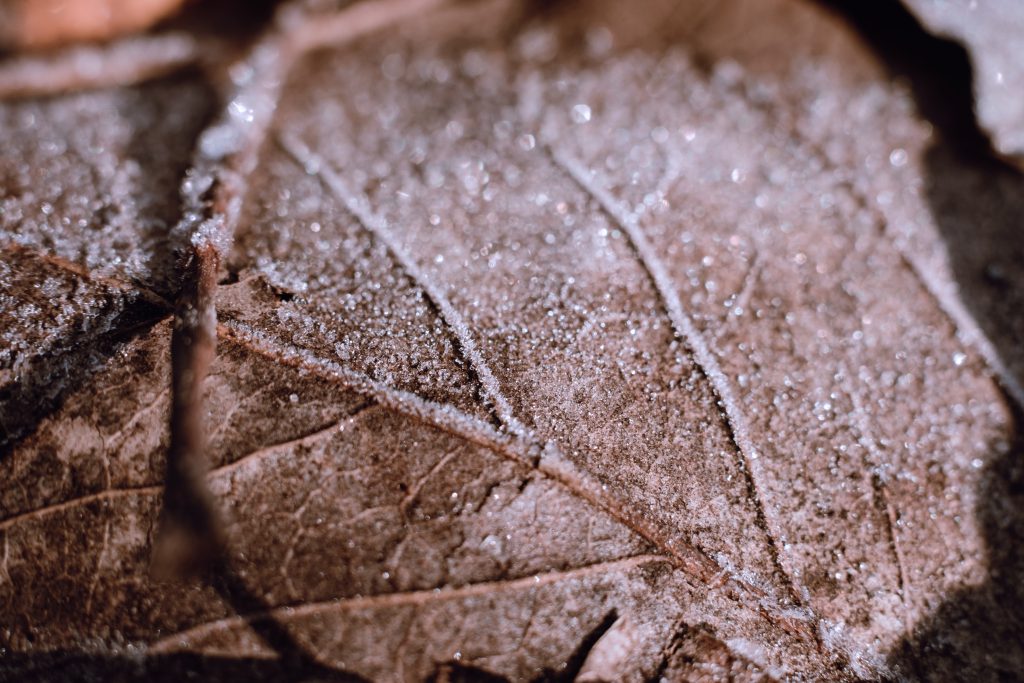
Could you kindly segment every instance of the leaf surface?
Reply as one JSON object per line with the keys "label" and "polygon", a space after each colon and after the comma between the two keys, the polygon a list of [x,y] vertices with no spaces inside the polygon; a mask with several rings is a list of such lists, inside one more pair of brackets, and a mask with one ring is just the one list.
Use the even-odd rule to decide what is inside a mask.
{"label": "leaf surface", "polygon": [[[211,96],[196,79],[5,104],[5,126],[24,129],[25,155],[45,154],[47,140],[78,144],[78,156],[5,158],[5,338],[12,385],[33,362],[65,383],[56,410],[21,412],[11,423],[26,432],[0,461],[0,603],[13,671],[42,676],[57,662],[120,676],[252,671],[399,680],[491,675],[517,680],[562,676],[579,680],[869,678],[926,666],[901,650],[955,591],[986,581],[990,556],[985,477],[1015,454],[1017,358],[961,305],[944,235],[919,191],[933,151],[912,103],[838,20],[803,2],[783,2],[771,28],[756,3],[691,4],[626,20],[611,2],[523,18],[501,2],[414,11],[383,1],[303,20],[290,30],[271,29],[231,73],[235,94],[200,138]],[[212,290],[218,350],[192,406],[204,419],[208,486],[224,526],[225,558],[200,580],[157,580],[150,573],[180,374],[171,339],[203,316],[186,305],[167,315],[183,272],[174,257],[193,248],[219,255],[225,266]],[[51,357],[98,348],[86,382],[69,381]],[[1013,670],[1021,654],[1009,647],[994,660],[968,660],[982,671]],[[177,216],[177,184],[196,139],[193,166],[182,186],[186,215]],[[126,112],[116,126],[91,121],[89,110]],[[173,117],[160,116],[164,96],[175,101]]]}

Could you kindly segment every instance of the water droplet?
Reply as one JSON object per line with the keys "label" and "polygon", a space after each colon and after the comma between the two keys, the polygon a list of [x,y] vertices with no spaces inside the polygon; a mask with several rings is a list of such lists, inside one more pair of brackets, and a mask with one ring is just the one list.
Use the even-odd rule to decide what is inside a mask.
{"label": "water droplet", "polygon": [[254,109],[244,102],[236,99],[229,104],[228,110],[231,117],[243,122],[248,123],[254,122],[255,114]]}
{"label": "water droplet", "polygon": [[908,162],[908,156],[907,151],[901,148],[896,148],[890,153],[889,158],[890,164],[895,167],[902,167]]}
{"label": "water droplet", "polygon": [[534,136],[531,134],[523,134],[517,139],[517,143],[521,149],[525,151],[529,151],[535,148],[536,142]]}
{"label": "water droplet", "polygon": [[557,35],[551,30],[536,29],[524,33],[517,42],[516,49],[524,60],[543,62],[554,57],[558,49]]}
{"label": "water droplet", "polygon": [[201,153],[208,158],[217,159],[225,157],[238,149],[241,144],[241,136],[238,128],[225,124],[220,124],[206,130],[200,138],[199,146]]}
{"label": "water droplet", "polygon": [[610,52],[614,44],[614,37],[611,31],[605,27],[596,27],[589,30],[586,35],[587,48],[591,57],[600,57],[604,56]]}
{"label": "water droplet", "polygon": [[571,117],[574,122],[578,124],[586,123],[590,121],[592,116],[591,108],[586,104],[580,104],[574,105],[571,111]]}
{"label": "water droplet", "polygon": [[402,77],[405,69],[404,62],[402,55],[397,53],[392,53],[385,57],[382,63],[381,68],[383,74],[388,80],[395,81]]}
{"label": "water droplet", "polygon": [[481,545],[482,549],[495,556],[499,557],[503,554],[504,546],[502,538],[496,535],[490,534],[483,539]]}
{"label": "water droplet", "polygon": [[464,134],[464,126],[460,121],[452,120],[446,126],[446,133],[450,140],[459,140]]}

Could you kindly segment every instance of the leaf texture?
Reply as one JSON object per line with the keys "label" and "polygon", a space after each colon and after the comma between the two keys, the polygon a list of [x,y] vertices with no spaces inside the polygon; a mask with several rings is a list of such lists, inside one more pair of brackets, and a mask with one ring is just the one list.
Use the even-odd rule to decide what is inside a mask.
{"label": "leaf texture", "polygon": [[3,246],[3,351],[0,374],[4,399],[0,414],[0,443],[6,443],[25,432],[63,387],[69,377],[90,366],[89,355],[98,352],[103,336],[151,318],[175,289],[173,227],[177,221],[179,203],[176,185],[189,160],[190,148],[213,107],[213,92],[197,78],[175,78],[133,87],[82,93],[58,99],[15,100],[5,104],[0,115],[7,144],[2,160],[3,196],[0,206]]}
{"label": "leaf texture", "polygon": [[[8,444],[0,463],[0,673],[14,677],[205,678],[423,680],[727,680],[928,678],[954,670],[992,679],[1020,670],[1018,595],[991,571],[1019,575],[1019,439],[1019,274],[1009,225],[1018,177],[955,158],[858,38],[834,16],[800,1],[648,4],[641,18],[603,1],[526,13],[512,3],[407,3],[386,0],[343,7],[289,4],[235,65],[131,86],[3,104],[0,117],[19,150],[3,157],[3,423]],[[226,550],[200,578],[153,577],[151,565],[175,488],[168,472],[201,464]],[[975,250],[952,250],[980,223],[989,239]],[[181,432],[181,415],[203,421],[202,447]],[[993,295],[990,257],[1001,244],[1000,292]],[[962,196],[982,192],[986,211],[965,213]],[[218,348],[207,369],[200,357],[207,339]],[[956,173],[935,181],[936,158]],[[1005,511],[993,532],[992,500]]]}

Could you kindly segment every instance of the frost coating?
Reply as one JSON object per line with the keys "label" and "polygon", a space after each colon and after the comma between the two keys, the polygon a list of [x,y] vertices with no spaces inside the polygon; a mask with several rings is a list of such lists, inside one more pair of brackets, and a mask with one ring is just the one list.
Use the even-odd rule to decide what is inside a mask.
{"label": "frost coating", "polygon": [[8,143],[0,163],[5,182],[0,200],[0,228],[6,240],[66,259],[98,274],[139,281],[165,293],[173,290],[174,257],[169,238],[179,210],[175,187],[188,162],[188,149],[206,115],[210,95],[200,81],[174,79],[131,88],[84,93],[54,100],[25,100],[0,103],[0,126]]}
{"label": "frost coating", "polygon": [[906,4],[915,12],[930,29],[963,42],[968,50],[973,66],[978,115],[982,125],[992,133],[995,149],[1006,156],[1024,158],[1024,100],[1019,96],[1024,83],[1024,50],[1021,46],[1021,38],[1024,34],[1024,7],[1014,0],[966,0],[954,2],[939,0],[904,0]]}
{"label": "frost coating", "polygon": [[[893,96],[879,88],[832,92],[815,102],[815,86],[831,78],[826,69],[805,65],[797,84],[750,77],[738,63],[721,62],[705,80],[680,50],[655,59],[633,53],[572,70],[520,64],[488,50],[412,57],[399,47],[381,46],[379,60],[349,70],[348,90],[384,75],[371,94],[344,100],[289,101],[279,119],[283,137],[297,133],[318,158],[304,169],[315,174],[329,165],[355,197],[362,192],[424,276],[443,285],[470,329],[478,329],[481,353],[510,392],[509,403],[526,424],[558,445],[568,462],[629,499],[621,479],[605,474],[598,445],[642,460],[645,444],[635,438],[620,447],[606,435],[584,435],[563,425],[590,420],[599,400],[574,413],[568,396],[602,396],[600,370],[557,381],[542,369],[563,364],[601,368],[584,339],[639,360],[620,364],[624,377],[647,380],[639,395],[656,410],[676,400],[652,379],[664,375],[649,342],[657,337],[685,367],[686,350],[663,340],[674,321],[661,319],[656,299],[622,318],[624,337],[614,337],[615,287],[638,266],[626,243],[640,233],[665,265],[658,287],[686,309],[733,396],[724,407],[746,421],[763,488],[765,517],[801,596],[826,618],[821,628],[838,652],[849,652],[865,676],[881,663],[885,647],[875,637],[896,638],[920,610],[909,588],[958,571],[970,576],[980,565],[918,550],[934,540],[933,520],[906,518],[935,469],[928,460],[936,447],[948,454],[943,476],[955,478],[967,509],[975,469],[961,448],[980,454],[984,437],[969,446],[956,435],[969,423],[986,434],[996,434],[1006,422],[991,384],[977,375],[962,395],[935,395],[877,428],[879,406],[918,403],[917,388],[968,370],[968,363],[934,367],[929,358],[950,358],[960,349],[942,312],[932,305],[897,323],[878,294],[895,285],[929,297],[875,226],[875,216],[846,185],[867,162],[821,113],[843,105],[867,119]],[[290,256],[299,243],[336,259],[349,243],[317,214],[317,193],[307,189],[273,202],[290,229],[247,238],[257,271],[318,301],[317,270]],[[943,517],[974,559],[980,558],[968,517],[950,512]],[[714,551],[715,560],[752,584],[765,585],[764,577],[724,551]],[[695,446],[705,462],[725,462],[736,454],[725,444]],[[909,165],[907,148],[891,145],[883,161],[896,170]],[[558,141],[558,155],[572,155],[574,163],[551,164],[538,141]],[[854,511],[831,545],[819,530],[834,528],[837,509]],[[330,82],[326,57],[296,82]],[[374,130],[401,125],[402,140],[382,139]],[[619,220],[605,221],[586,193],[603,202]],[[745,131],[767,131],[761,146],[751,148]],[[896,447],[899,430],[912,435],[906,456]],[[774,98],[786,103],[778,116],[762,104]],[[727,470],[719,478],[734,487],[741,473]],[[599,302],[586,301],[590,288],[609,293]],[[721,510],[747,505],[725,495]],[[677,380],[693,393],[704,379]],[[879,348],[891,349],[893,362],[878,362]],[[590,173],[598,174],[607,190],[594,191]],[[669,421],[684,434],[688,424],[677,415]],[[583,196],[566,183],[583,177]],[[657,515],[672,508],[662,498]],[[719,411],[713,400],[701,410]]]}
{"label": "frost coating", "polygon": [[[302,141],[298,164],[275,142],[250,166],[228,163],[186,178],[182,192],[192,201],[181,244],[231,260],[229,283],[210,287],[220,313],[219,350],[199,405],[210,422],[211,488],[223,505],[240,578],[262,606],[243,608],[205,590],[167,595],[141,578],[155,511],[154,463],[88,447],[102,440],[123,443],[105,417],[110,400],[94,408],[79,394],[15,462],[6,541],[17,581],[87,587],[88,609],[45,604],[34,590],[14,595],[39,629],[31,634],[19,620],[4,636],[20,647],[64,647],[79,634],[126,634],[170,650],[181,647],[262,658],[274,653],[260,637],[260,625],[284,622],[319,660],[375,677],[400,670],[418,681],[458,662],[519,679],[560,663],[614,612],[626,625],[589,651],[596,662],[635,667],[630,676],[720,675],[880,674],[887,648],[950,590],[986,577],[972,500],[1010,422],[974,350],[966,348],[889,241],[873,208],[896,204],[891,185],[871,192],[875,174],[915,167],[915,147],[894,133],[910,118],[885,88],[849,88],[817,60],[802,73],[759,77],[735,61],[700,70],[680,51],[609,53],[609,36],[588,32],[587,53],[577,55],[550,30],[523,37],[513,58],[500,42],[441,47],[433,30],[420,41],[374,38],[354,49],[332,49],[299,63],[272,124],[280,139]],[[723,411],[740,417],[758,454],[759,497],[745,485]],[[133,396],[150,395],[147,373],[128,369],[97,382]],[[794,601],[772,565],[772,535],[799,594]],[[529,438],[498,428],[495,395]],[[212,306],[184,306],[182,320],[210,325]],[[223,114],[246,127],[252,111],[243,97]],[[146,418],[116,414],[130,436]],[[230,257],[219,237],[241,227]],[[547,152],[553,141],[566,155],[560,165]],[[166,346],[165,328],[145,342]],[[890,141],[864,142],[863,128]],[[36,507],[28,486],[44,487]]]}

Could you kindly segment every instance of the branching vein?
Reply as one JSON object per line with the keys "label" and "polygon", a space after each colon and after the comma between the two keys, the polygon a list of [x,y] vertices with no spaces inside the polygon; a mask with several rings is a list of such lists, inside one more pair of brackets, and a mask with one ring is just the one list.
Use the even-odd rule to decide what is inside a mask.
{"label": "branching vein", "polygon": [[438,285],[423,271],[390,230],[386,220],[369,209],[367,199],[352,192],[341,178],[326,161],[314,153],[294,135],[282,132],[277,138],[282,148],[304,169],[315,169],[317,175],[328,189],[360,223],[363,227],[383,243],[412,280],[423,290],[444,321],[453,332],[462,351],[483,388],[486,400],[502,424],[512,433],[522,435],[527,431],[514,415],[512,407],[500,388],[500,384],[478,348],[468,325]]}
{"label": "branching vein", "polygon": [[748,421],[733,393],[731,386],[705,339],[683,308],[672,280],[644,234],[634,214],[630,212],[577,160],[547,145],[546,149],[553,162],[575,181],[626,234],[662,301],[677,337],[691,348],[696,362],[710,381],[713,389],[721,403],[726,424],[735,443],[740,469],[746,481],[748,491],[759,524],[765,532],[775,568],[788,582],[794,602],[800,603],[801,599],[794,580],[783,567],[776,541],[778,534],[772,530],[762,502],[752,464],[759,456],[750,434]]}
{"label": "branching vein", "polygon": [[542,446],[535,441],[501,432],[489,423],[472,416],[449,404],[438,404],[416,395],[389,387],[329,360],[317,357],[308,352],[294,350],[271,339],[264,334],[233,322],[224,322],[218,327],[222,341],[230,341],[280,364],[301,369],[321,378],[337,382],[371,398],[384,407],[488,449],[527,468],[531,468],[562,486],[572,494],[613,518],[667,555],[677,567],[701,585],[715,588],[726,587],[725,593],[737,601],[741,595],[758,605],[769,619],[799,630],[806,630],[803,618],[791,610],[784,610],[771,603],[762,590],[730,574],[696,546],[661,530],[637,511],[623,506],[607,494],[602,486],[561,454],[552,444]]}
{"label": "branching vein", "polygon": [[420,607],[439,602],[522,591],[527,591],[565,581],[576,581],[598,575],[661,563],[669,563],[668,559],[660,555],[644,554],[590,565],[569,570],[555,571],[509,580],[483,582],[437,590],[424,590],[306,603],[300,605],[274,608],[264,613],[241,615],[204,623],[177,634],[166,637],[152,644],[148,650],[152,653],[167,652],[186,647],[216,632],[242,627],[254,620],[270,616],[290,620],[325,614],[392,607]]}

